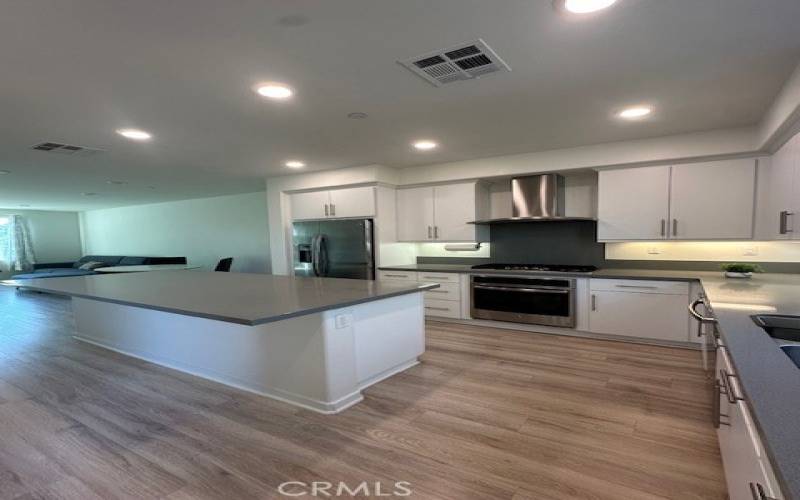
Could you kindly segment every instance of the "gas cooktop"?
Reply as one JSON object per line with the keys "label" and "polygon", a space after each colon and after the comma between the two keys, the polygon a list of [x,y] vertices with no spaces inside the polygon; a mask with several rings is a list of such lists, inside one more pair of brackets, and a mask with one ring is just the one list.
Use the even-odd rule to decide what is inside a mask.
{"label": "gas cooktop", "polygon": [[569,265],[554,265],[532,264],[508,264],[499,263],[495,264],[487,264],[472,266],[472,269],[479,270],[496,270],[519,271],[526,271],[566,273],[590,273],[599,269],[595,266]]}

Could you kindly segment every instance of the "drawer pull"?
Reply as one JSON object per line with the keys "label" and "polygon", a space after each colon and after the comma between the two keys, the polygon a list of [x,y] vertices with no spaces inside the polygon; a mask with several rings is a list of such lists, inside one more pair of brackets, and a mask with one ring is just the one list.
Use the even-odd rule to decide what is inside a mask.
{"label": "drawer pull", "polygon": [[447,280],[450,278],[447,276],[439,276],[423,275],[422,279],[441,280]]}
{"label": "drawer pull", "polygon": [[402,278],[406,278],[410,277],[408,275],[396,274],[384,274],[385,277],[393,277]]}
{"label": "drawer pull", "polygon": [[616,284],[618,285],[614,285],[618,288],[639,289],[657,290],[659,288],[656,286],[632,285],[628,285]]}
{"label": "drawer pull", "polygon": [[447,311],[451,310],[449,308],[439,307],[425,306],[425,309],[439,311]]}
{"label": "drawer pull", "polygon": [[449,294],[449,292],[445,290],[428,290],[429,293],[447,294]]}

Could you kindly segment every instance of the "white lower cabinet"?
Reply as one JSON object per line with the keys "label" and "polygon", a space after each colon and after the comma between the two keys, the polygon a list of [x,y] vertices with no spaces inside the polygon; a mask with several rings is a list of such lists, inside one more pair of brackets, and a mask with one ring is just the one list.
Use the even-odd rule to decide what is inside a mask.
{"label": "white lower cabinet", "polygon": [[378,280],[423,283],[438,283],[440,287],[425,292],[424,306],[426,316],[456,319],[464,319],[462,308],[462,281],[464,275],[456,273],[441,273],[408,271],[378,270]]}
{"label": "white lower cabinet", "polygon": [[684,342],[689,342],[689,320],[687,310],[689,299],[689,283],[680,282],[600,279],[592,279],[590,283],[590,303],[589,328],[591,332],[648,339]]}
{"label": "white lower cabinet", "polygon": [[730,500],[779,499],[783,498],[774,476],[772,469],[751,416],[741,388],[725,348],[719,348],[717,352],[716,378],[717,396],[719,400],[719,415],[715,417],[719,422],[718,433],[720,448]]}

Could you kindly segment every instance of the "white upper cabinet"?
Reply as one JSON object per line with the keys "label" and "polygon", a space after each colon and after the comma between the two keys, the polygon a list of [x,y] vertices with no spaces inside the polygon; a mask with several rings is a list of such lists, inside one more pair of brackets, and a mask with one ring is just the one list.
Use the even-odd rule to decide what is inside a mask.
{"label": "white upper cabinet", "polygon": [[476,220],[488,218],[489,202],[489,192],[481,183],[469,182],[443,185],[403,189],[397,190],[397,216],[398,240],[414,242],[427,241],[458,242],[486,241],[488,237],[487,227],[468,223]]}
{"label": "white upper cabinet", "polygon": [[367,187],[345,188],[341,189],[296,193],[290,195],[290,200],[292,219],[297,220],[367,217],[373,217],[376,213],[375,205],[376,200],[374,187]]}
{"label": "white upper cabinet", "polygon": [[673,239],[703,240],[708,239],[749,239],[753,237],[753,226],[755,191],[755,160],[745,159],[681,165],[672,167],[671,215],[669,236]]}
{"label": "white upper cabinet", "polygon": [[401,189],[397,191],[397,229],[399,241],[424,241],[433,239],[434,215],[434,195],[432,187],[419,187],[421,188]]}
{"label": "white upper cabinet", "polygon": [[800,133],[788,142],[772,157],[767,174],[769,190],[765,195],[763,205],[758,208],[765,210],[764,217],[759,217],[759,223],[765,225],[759,229],[759,236],[768,239],[800,239]]}
{"label": "white upper cabinet", "polygon": [[666,239],[679,240],[752,239],[755,202],[756,160],[731,160],[671,166],[647,167],[600,171],[598,185],[598,241],[656,240]]}
{"label": "white upper cabinet", "polygon": [[372,217],[376,214],[375,203],[375,188],[370,186],[365,187],[360,187],[334,190],[330,191],[331,216],[348,218],[359,217]]}
{"label": "white upper cabinet", "polygon": [[329,209],[329,195],[328,191],[313,191],[315,192],[296,193],[290,195],[290,199],[292,219],[296,220],[315,219],[319,219],[328,217]]}
{"label": "white upper cabinet", "polygon": [[475,184],[453,184],[434,187],[435,238],[446,241],[475,241],[475,225],[467,223],[476,220],[476,191]]}
{"label": "white upper cabinet", "polygon": [[650,240],[661,239],[666,236],[667,222],[669,215],[669,185],[670,167],[665,166],[601,171],[598,176],[598,239],[602,241],[609,240]]}

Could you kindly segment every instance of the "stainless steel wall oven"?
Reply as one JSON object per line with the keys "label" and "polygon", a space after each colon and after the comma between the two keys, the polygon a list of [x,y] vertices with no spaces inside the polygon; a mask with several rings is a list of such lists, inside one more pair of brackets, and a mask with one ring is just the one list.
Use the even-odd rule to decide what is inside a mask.
{"label": "stainless steel wall oven", "polygon": [[473,318],[531,324],[575,328],[576,280],[568,278],[501,276],[490,275],[474,275],[471,279],[471,314]]}

